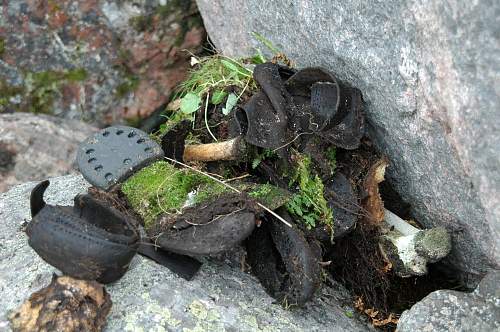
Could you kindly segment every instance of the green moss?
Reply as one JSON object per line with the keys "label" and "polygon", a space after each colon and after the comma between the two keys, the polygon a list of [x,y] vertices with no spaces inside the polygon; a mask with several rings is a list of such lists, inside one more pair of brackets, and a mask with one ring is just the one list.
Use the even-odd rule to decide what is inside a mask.
{"label": "green moss", "polygon": [[[169,114],[169,116],[164,116],[168,119],[165,123],[161,124],[158,130],[149,136],[153,139],[159,143],[161,140],[162,136],[173,128],[179,123],[185,120],[193,121],[193,115],[191,114],[187,114],[179,111],[175,111]],[[193,136],[190,137],[193,138]]]}
{"label": "green moss", "polygon": [[[145,221],[146,228],[149,228],[161,213],[179,213],[186,204],[192,206],[223,194],[233,192],[230,188],[201,174],[188,169],[178,169],[164,161],[159,161],[142,169],[126,181],[121,188],[132,207]],[[232,184],[242,191],[247,191],[249,195],[270,208],[274,209],[284,204],[289,197],[287,192],[268,184],[262,185]],[[191,192],[196,192],[195,196],[189,197]]]}
{"label": "green moss", "polygon": [[24,89],[21,87],[16,87],[8,85],[4,80],[0,80],[0,113],[6,111],[8,107],[9,107],[11,103],[10,100],[23,93]]}
{"label": "green moss", "polygon": [[131,92],[136,90],[138,86],[140,81],[138,77],[135,75],[130,74],[126,74],[125,77],[125,81],[116,87],[116,96],[120,98],[122,98],[129,94]]}
{"label": "green moss", "polygon": [[77,68],[67,71],[64,75],[64,79],[74,82],[80,82],[86,80],[88,75],[86,70],[83,68]]}
{"label": "green moss", "polygon": [[291,196],[289,192],[277,187],[270,184],[259,184],[249,191],[248,195],[261,203],[272,210],[276,209],[286,204],[290,200]]}
{"label": "green moss", "polygon": [[[77,82],[84,81],[87,77],[87,73],[85,69],[81,68],[77,68],[66,71],[53,71],[31,72],[26,72],[24,76],[24,85],[17,87],[10,86],[4,82],[0,83],[0,111],[10,109],[15,111],[50,114],[56,97],[60,94],[60,89],[63,84],[70,82]],[[10,100],[17,97],[22,102],[15,104]]]}
{"label": "green moss", "polygon": [[2,56],[5,51],[5,42],[4,38],[0,37],[0,57]]}
{"label": "green moss", "polygon": [[262,161],[266,159],[275,157],[277,155],[275,151],[270,149],[263,149],[263,151],[259,153],[255,153],[254,157],[253,157],[251,165],[252,169],[254,169],[258,167]]}
{"label": "green moss", "polygon": [[129,179],[122,186],[122,190],[135,211],[143,217],[147,228],[155,221],[157,216],[164,212],[171,213],[178,213],[186,201],[189,193],[202,183],[211,181],[209,178],[188,170],[177,169],[165,161],[160,161],[142,169]]}
{"label": "green moss", "polygon": [[335,171],[336,167],[336,149],[333,145],[326,150],[326,154],[325,154],[328,161],[329,165],[331,169],[332,174],[332,176]]}
{"label": "green moss", "polygon": [[286,205],[289,212],[302,219],[308,229],[315,227],[320,223],[328,226],[333,236],[333,216],[332,211],[328,206],[326,199],[324,197],[324,186],[321,178],[317,175],[313,175],[311,169],[311,160],[309,156],[296,154],[297,168],[295,173],[290,182],[290,186],[298,186],[299,192],[294,195],[290,201]]}
{"label": "green moss", "polygon": [[201,203],[211,198],[221,196],[222,194],[235,192],[226,186],[218,182],[213,181],[208,184],[203,184],[199,186],[195,198],[194,196],[193,205]]}
{"label": "green moss", "polygon": [[152,16],[150,15],[138,15],[140,16],[136,16],[129,19],[129,23],[135,30],[139,32],[143,32],[152,29]]}

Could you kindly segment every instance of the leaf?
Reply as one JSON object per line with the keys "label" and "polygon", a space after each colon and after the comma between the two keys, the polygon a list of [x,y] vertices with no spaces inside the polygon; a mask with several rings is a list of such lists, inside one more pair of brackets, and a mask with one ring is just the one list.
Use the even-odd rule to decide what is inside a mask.
{"label": "leaf", "polygon": [[251,63],[254,64],[262,64],[266,62],[266,59],[262,53],[260,49],[257,49],[257,54],[254,55],[251,59]]}
{"label": "leaf", "polygon": [[281,51],[273,45],[273,43],[262,35],[256,32],[252,32],[252,34],[255,38],[257,40],[263,44],[265,46],[272,52],[276,54],[279,53],[281,53]]}
{"label": "leaf", "polygon": [[239,69],[237,65],[227,60],[222,59],[221,62],[226,68],[233,72],[239,72]]}
{"label": "leaf", "polygon": [[252,164],[251,165],[252,169],[254,169],[258,167],[262,160],[258,158],[256,158],[252,160]]}
{"label": "leaf", "polygon": [[190,114],[196,112],[198,109],[201,102],[201,98],[196,94],[192,93],[187,93],[181,100],[180,111],[186,114]]}
{"label": "leaf", "polygon": [[221,62],[231,73],[237,75],[241,75],[245,77],[250,77],[252,76],[252,72],[246,68],[245,68],[240,65],[230,61],[223,59],[222,58]]}
{"label": "leaf", "polygon": [[223,101],[227,94],[228,93],[223,90],[217,90],[219,91],[215,91],[211,98],[211,102],[213,105],[217,105],[219,104]]}
{"label": "leaf", "polygon": [[232,93],[228,96],[225,107],[221,110],[224,115],[228,115],[236,105],[238,100],[238,97],[233,93]]}

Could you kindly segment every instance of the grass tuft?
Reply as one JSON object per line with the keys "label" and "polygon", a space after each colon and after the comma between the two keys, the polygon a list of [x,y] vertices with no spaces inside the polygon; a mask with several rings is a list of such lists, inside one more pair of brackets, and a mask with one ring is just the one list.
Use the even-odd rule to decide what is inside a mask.
{"label": "grass tuft", "polygon": [[181,98],[190,93],[197,95],[203,100],[203,96],[210,92],[213,95],[219,95],[229,87],[233,88],[235,93],[241,95],[245,89],[255,90],[257,88],[252,76],[253,71],[245,67],[241,61],[220,55],[209,56],[211,57],[195,58],[197,62],[195,69],[191,71],[189,76],[179,87],[175,98]]}

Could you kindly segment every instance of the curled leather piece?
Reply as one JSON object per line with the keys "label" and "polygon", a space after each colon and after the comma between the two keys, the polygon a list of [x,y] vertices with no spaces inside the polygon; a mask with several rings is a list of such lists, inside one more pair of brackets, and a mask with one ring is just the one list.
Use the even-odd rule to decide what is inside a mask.
{"label": "curled leather piece", "polygon": [[284,146],[300,133],[317,134],[334,145],[346,149],[354,149],[359,146],[361,138],[364,134],[364,121],[362,96],[359,90],[347,87],[342,84],[328,71],[322,68],[316,67],[305,68],[294,73],[282,71],[280,66],[270,63],[265,63],[256,66],[254,70],[254,78],[260,85],[261,91],[257,93],[241,108],[237,108],[234,114],[234,119],[241,134],[245,135],[245,139],[248,143],[262,148],[277,149]]}
{"label": "curled leather piece", "polygon": [[261,87],[262,91],[257,93],[241,108],[236,109],[235,115],[235,119],[239,126],[241,132],[245,134],[245,140],[249,143],[256,146],[273,149],[281,146],[287,142],[288,135],[287,130],[288,122],[287,109],[293,106],[291,97],[285,88],[283,81],[282,75],[288,76],[289,73],[280,70],[278,65],[270,63],[264,63],[255,67],[253,75],[255,79]]}
{"label": "curled leather piece", "polygon": [[29,244],[37,253],[40,257],[69,276],[89,280],[96,280],[102,283],[109,283],[117,280],[126,272],[131,260],[136,253],[140,241],[140,237],[133,224],[128,218],[116,210],[109,208],[89,195],[77,195],[74,200],[74,207],[47,205],[43,199],[43,195],[50,182],[46,180],[37,185],[33,190],[30,197],[32,216],[32,221],[28,224],[26,232],[29,238]]}
{"label": "curled leather piece", "polygon": [[[278,221],[268,218],[260,227],[256,229],[246,242],[248,260],[253,272],[257,276],[268,293],[280,302],[289,306],[301,306],[311,299],[320,284],[320,269],[319,262],[320,258],[318,250],[312,250],[302,233],[298,229],[289,227]],[[291,221],[290,215],[282,208],[277,211],[286,220]]]}
{"label": "curled leather piece", "polygon": [[299,71],[288,79],[285,84],[286,88],[293,97],[294,103],[296,107],[296,111],[294,115],[294,123],[297,128],[306,131],[318,132],[331,123],[338,123],[339,119],[341,115],[338,111],[341,98],[341,87],[334,76],[328,71],[322,68],[316,67],[310,67]]}
{"label": "curled leather piece", "polygon": [[346,88],[344,96],[340,104],[340,109],[346,110],[339,113],[345,113],[345,115],[337,125],[334,121],[332,125],[328,126],[318,134],[332,144],[338,147],[349,150],[355,149],[359,147],[362,138],[365,132],[365,121],[363,111],[363,102],[361,93],[358,89],[352,88]]}
{"label": "curled leather piece", "polygon": [[334,239],[338,239],[343,237],[352,231],[356,223],[360,209],[360,205],[356,194],[352,185],[347,177],[340,172],[336,172],[330,184],[328,185],[327,192],[328,205],[332,210],[334,216]]}
{"label": "curled leather piece", "polygon": [[[208,201],[201,206],[187,208],[183,214],[172,219],[167,215],[161,216],[157,224],[157,229],[150,230],[150,235],[156,238],[155,243],[165,250],[178,254],[189,255],[216,255],[234,247],[250,235],[255,227],[255,214],[240,196],[231,194],[222,196]],[[172,225],[166,228],[161,225]]]}

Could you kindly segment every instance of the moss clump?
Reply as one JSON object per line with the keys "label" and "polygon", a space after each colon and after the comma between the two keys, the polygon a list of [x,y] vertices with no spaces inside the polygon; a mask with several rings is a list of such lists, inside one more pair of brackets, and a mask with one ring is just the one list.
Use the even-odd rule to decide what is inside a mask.
{"label": "moss clump", "polygon": [[277,187],[270,184],[260,184],[254,186],[248,193],[249,196],[255,199],[264,205],[272,210],[276,209],[286,204],[290,200],[291,196],[289,192]]}
{"label": "moss clump", "polygon": [[122,98],[129,94],[131,92],[136,90],[139,85],[140,81],[140,79],[135,75],[128,73],[126,73],[125,77],[125,81],[116,87],[116,96],[120,98]]}
{"label": "moss clump", "polygon": [[188,198],[188,194],[201,184],[210,180],[210,179],[194,172],[187,170],[177,169],[165,161],[160,161],[142,169],[125,182],[122,187],[122,191],[126,196],[133,209],[143,217],[146,227],[149,227],[155,220],[157,216],[164,212],[169,213],[176,213],[180,211]]}
{"label": "moss clump", "polygon": [[[136,173],[123,184],[121,189],[134,210],[144,219],[146,228],[151,227],[161,213],[180,213],[183,207],[196,205],[214,197],[233,192],[230,188],[201,174],[188,169],[177,169],[167,162],[158,161]],[[289,197],[287,193],[269,184],[259,185],[240,184],[235,186],[240,190],[248,192],[249,196],[256,199],[270,208],[274,209],[284,204]]]}
{"label": "moss clump", "polygon": [[5,42],[4,38],[0,37],[0,57],[2,56],[5,51]]}
{"label": "moss clump", "polygon": [[[167,121],[165,123],[161,124],[158,130],[150,135],[152,139],[153,139],[159,143],[161,142],[161,137],[166,133],[171,130],[179,123],[185,120],[193,121],[193,116],[192,114],[188,114],[178,111],[174,111],[167,117]],[[193,138],[193,135],[191,135],[190,138]]]}
{"label": "moss clump", "polygon": [[309,229],[316,227],[320,222],[328,226],[333,235],[333,216],[332,211],[328,206],[326,199],[324,197],[324,186],[321,178],[317,175],[313,175],[311,171],[311,160],[309,156],[297,154],[296,157],[297,168],[295,173],[290,182],[290,186],[297,186],[299,190],[286,205],[288,211],[303,220],[305,226]]}
{"label": "moss clump", "polygon": [[[87,73],[85,69],[81,68],[77,68],[66,71],[56,71],[26,72],[24,79],[24,85],[17,87],[10,86],[4,82],[0,84],[0,112],[8,109],[16,111],[48,114],[52,113],[52,107],[56,97],[60,94],[60,89],[63,84],[70,82],[77,82],[84,81],[87,77]],[[20,99],[19,103],[13,103],[11,99]]]}
{"label": "moss clump", "polygon": [[29,101],[24,111],[35,113],[52,113],[52,106],[56,97],[60,93],[59,91],[62,85],[67,82],[77,82],[85,80],[87,77],[87,72],[82,68],[78,68],[67,71],[46,71],[33,73],[31,72],[27,73],[25,79],[25,93]]}

